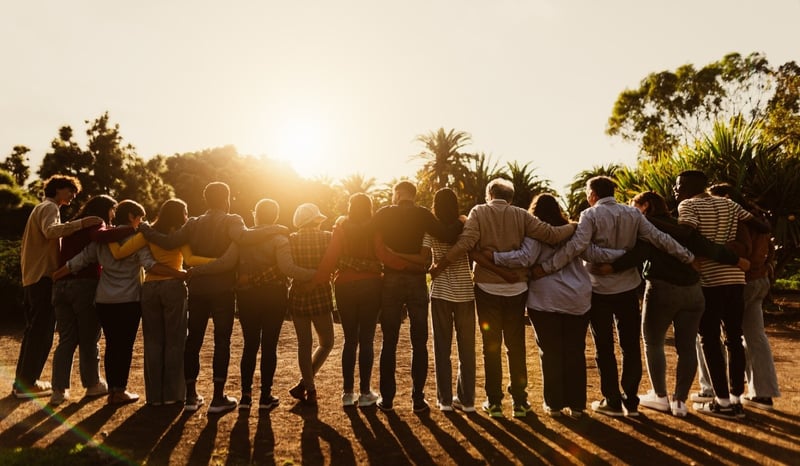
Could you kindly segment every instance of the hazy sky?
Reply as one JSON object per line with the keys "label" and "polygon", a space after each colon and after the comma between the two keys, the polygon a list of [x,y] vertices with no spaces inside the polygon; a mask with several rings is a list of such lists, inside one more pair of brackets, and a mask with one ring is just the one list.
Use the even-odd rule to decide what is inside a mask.
{"label": "hazy sky", "polygon": [[107,110],[125,138],[145,158],[234,144],[241,153],[290,159],[301,175],[340,177],[357,172],[376,177],[379,182],[414,173],[421,163],[408,160],[422,149],[414,136],[442,127],[472,133],[473,144],[467,150],[487,153],[501,161],[529,162],[561,192],[575,174],[594,165],[635,161],[635,147],[603,134],[613,103],[621,90],[634,87],[650,72],[674,69],[689,62],[701,67],[731,52],[764,52],[772,65],[800,59],[796,32],[800,15],[800,0],[750,1],[511,1],[267,1],[145,0],[126,2],[28,0],[4,3],[0,26],[0,55],[3,65],[0,77],[0,158],[19,144],[30,146],[35,171],[60,126],[69,124],[82,137],[86,124]]}

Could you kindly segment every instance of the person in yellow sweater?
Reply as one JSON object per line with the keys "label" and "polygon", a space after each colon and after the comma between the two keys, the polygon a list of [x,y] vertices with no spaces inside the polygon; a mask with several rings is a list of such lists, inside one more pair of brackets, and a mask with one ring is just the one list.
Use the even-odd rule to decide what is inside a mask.
{"label": "person in yellow sweater", "polygon": [[[183,279],[159,274],[150,270],[145,276],[141,294],[142,324],[144,343],[144,375],[146,400],[149,405],[158,406],[185,402],[186,389],[184,371],[184,348],[187,331],[187,288]],[[183,271],[183,263],[192,266],[205,264],[213,259],[193,255],[188,245],[175,249],[167,250],[147,241],[141,233],[137,234],[123,244],[113,243],[109,245],[115,259],[124,259],[147,245],[156,262],[178,271]],[[188,219],[187,204],[179,199],[169,199],[163,203],[152,228],[162,233],[167,234],[181,227]]]}

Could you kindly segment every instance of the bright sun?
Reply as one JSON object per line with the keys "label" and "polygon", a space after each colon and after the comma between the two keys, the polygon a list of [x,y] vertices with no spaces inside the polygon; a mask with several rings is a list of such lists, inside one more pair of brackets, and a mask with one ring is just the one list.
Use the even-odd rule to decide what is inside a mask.
{"label": "bright sun", "polygon": [[309,117],[291,118],[281,125],[279,131],[276,135],[277,139],[276,156],[289,162],[294,169],[300,176],[308,178],[321,174],[326,161],[323,153],[327,136],[325,127],[317,120]]}

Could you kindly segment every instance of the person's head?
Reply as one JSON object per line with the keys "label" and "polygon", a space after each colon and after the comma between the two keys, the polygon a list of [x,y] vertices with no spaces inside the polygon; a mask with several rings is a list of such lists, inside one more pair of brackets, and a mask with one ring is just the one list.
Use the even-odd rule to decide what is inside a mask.
{"label": "person's head", "polygon": [[732,199],[737,195],[734,188],[731,184],[727,183],[718,183],[713,185],[708,188],[708,192],[712,195],[718,197],[722,197]]}
{"label": "person's head", "polygon": [[296,229],[309,228],[318,228],[323,221],[327,219],[327,217],[323,215],[315,204],[311,203],[304,203],[297,207],[293,217],[293,223]]}
{"label": "person's head", "polygon": [[616,187],[614,180],[606,176],[596,176],[588,180],[586,186],[586,192],[587,200],[592,207],[600,198],[613,197]]}
{"label": "person's head", "polygon": [[648,191],[637,194],[632,200],[633,206],[640,210],[645,215],[669,215],[669,209],[665,199],[657,193],[652,191]]}
{"label": "person's head", "polygon": [[75,220],[87,217],[94,216],[102,218],[104,222],[108,225],[114,220],[117,203],[111,196],[103,194],[90,198],[75,215],[71,220]]}
{"label": "person's head", "polygon": [[188,216],[187,204],[181,199],[174,198],[164,202],[160,208],[157,218],[152,227],[156,230],[162,233],[167,233],[176,230],[186,223]]}
{"label": "person's head", "polygon": [[504,200],[511,204],[513,199],[515,190],[512,182],[503,178],[497,178],[492,180],[487,184],[485,197],[487,202],[496,199]]}
{"label": "person's head", "polygon": [[457,221],[459,217],[459,209],[457,196],[453,190],[449,188],[442,188],[435,193],[433,202],[432,211],[434,215],[441,223],[448,224]]}
{"label": "person's head", "polygon": [[707,176],[702,171],[696,170],[689,170],[680,173],[677,178],[673,191],[677,201],[681,201],[703,193],[705,191],[708,180]]}
{"label": "person's head", "polygon": [[253,213],[255,226],[266,225],[271,225],[277,222],[280,212],[279,204],[275,200],[269,199],[261,199],[256,204]]}
{"label": "person's head", "polygon": [[115,219],[115,224],[120,226],[125,225],[137,228],[146,215],[144,207],[140,204],[132,200],[123,200],[117,205]]}
{"label": "person's head", "polygon": [[568,219],[562,211],[555,197],[550,194],[544,193],[536,196],[531,203],[529,208],[529,212],[541,220],[551,225],[556,226],[566,225],[569,221]]}
{"label": "person's head", "polygon": [[230,210],[230,190],[228,185],[223,182],[211,182],[204,188],[203,195],[207,207],[210,209],[222,210],[226,212]]}
{"label": "person's head", "polygon": [[371,220],[373,207],[371,198],[367,195],[363,193],[356,193],[351,195],[348,201],[348,211],[347,218],[349,221],[361,224]]}
{"label": "person's head", "polygon": [[392,203],[396,205],[403,201],[409,201],[414,202],[416,195],[416,187],[411,181],[404,180],[397,183],[393,188],[393,196]]}
{"label": "person's head", "polygon": [[81,187],[79,180],[75,177],[64,175],[53,175],[44,182],[44,191],[45,197],[52,199],[59,205],[68,205],[80,191]]}

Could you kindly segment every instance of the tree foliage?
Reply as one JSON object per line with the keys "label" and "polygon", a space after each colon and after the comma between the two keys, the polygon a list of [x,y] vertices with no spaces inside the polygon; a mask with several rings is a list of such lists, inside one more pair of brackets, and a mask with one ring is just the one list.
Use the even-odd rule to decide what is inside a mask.
{"label": "tree foliage", "polygon": [[433,192],[441,188],[450,187],[460,192],[464,189],[469,172],[467,165],[475,156],[460,150],[471,142],[471,134],[451,129],[446,133],[443,127],[435,131],[431,131],[425,134],[416,136],[416,140],[422,143],[425,149],[418,154],[411,157],[423,160],[424,164],[419,173],[418,182],[420,186]]}
{"label": "tree foliage", "polygon": [[0,164],[0,169],[4,170],[13,175],[15,182],[18,186],[23,187],[30,175],[30,168],[27,154],[31,151],[29,147],[22,145],[17,145],[13,147],[12,153]]}

